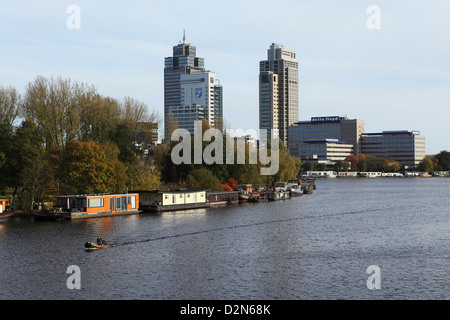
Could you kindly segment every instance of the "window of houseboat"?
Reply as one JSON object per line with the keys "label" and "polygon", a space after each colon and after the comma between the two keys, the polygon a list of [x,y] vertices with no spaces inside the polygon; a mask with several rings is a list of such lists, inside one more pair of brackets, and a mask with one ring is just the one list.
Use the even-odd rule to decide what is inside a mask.
{"label": "window of houseboat", "polygon": [[95,199],[90,199],[89,202],[91,208],[94,207],[103,207],[104,205],[104,199],[102,198],[97,198]]}
{"label": "window of houseboat", "polygon": [[131,197],[127,197],[127,203],[130,204],[131,204],[132,208],[135,209],[136,207],[136,197],[134,196],[129,196]]}

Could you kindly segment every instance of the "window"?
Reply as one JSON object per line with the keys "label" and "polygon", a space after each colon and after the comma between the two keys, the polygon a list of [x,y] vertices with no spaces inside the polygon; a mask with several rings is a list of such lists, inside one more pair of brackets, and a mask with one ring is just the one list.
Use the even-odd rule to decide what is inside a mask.
{"label": "window", "polygon": [[122,198],[118,197],[116,199],[116,210],[122,209]]}
{"label": "window", "polygon": [[130,196],[132,197],[127,197],[127,203],[130,204],[131,204],[133,210],[134,209],[136,208],[136,197],[134,196]]}
{"label": "window", "polygon": [[89,207],[93,208],[94,207],[103,207],[104,205],[104,199],[102,198],[98,198],[94,199],[90,199],[89,202]]}

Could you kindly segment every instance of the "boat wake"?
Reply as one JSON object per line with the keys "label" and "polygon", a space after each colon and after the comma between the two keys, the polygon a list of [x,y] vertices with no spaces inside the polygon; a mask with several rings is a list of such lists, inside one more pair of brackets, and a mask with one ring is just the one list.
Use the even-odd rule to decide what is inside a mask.
{"label": "boat wake", "polygon": [[288,222],[307,219],[318,218],[335,217],[347,215],[364,214],[380,211],[384,209],[373,209],[367,210],[336,213],[332,214],[314,215],[310,215],[291,218],[274,220],[257,222],[246,224],[216,228],[209,229],[170,235],[165,235],[160,237],[156,237],[147,239],[138,239],[121,243],[116,242],[111,246],[118,247],[132,245],[154,241],[158,241],[177,238],[184,237],[194,236],[195,235],[234,229],[245,228],[263,225]]}

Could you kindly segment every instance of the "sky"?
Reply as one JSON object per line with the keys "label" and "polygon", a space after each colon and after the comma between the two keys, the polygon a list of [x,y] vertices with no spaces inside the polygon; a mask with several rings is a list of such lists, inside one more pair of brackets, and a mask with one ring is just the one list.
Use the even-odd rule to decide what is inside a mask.
{"label": "sky", "polygon": [[[351,119],[365,119],[365,131],[417,130],[426,136],[427,154],[435,154],[443,150],[450,150],[450,0],[372,0],[310,1],[288,0],[168,1],[40,0],[2,2],[0,9],[0,87],[14,86],[22,95],[28,83],[33,81],[38,75],[69,78],[75,81],[94,85],[100,94],[119,99],[129,96],[143,102],[163,116],[164,107],[163,80],[164,58],[172,55],[172,48],[180,42],[186,29],[186,40],[197,48],[197,56],[204,58],[206,69],[213,71],[222,84],[224,92],[224,118],[229,127],[236,129],[258,129],[258,87],[259,61],[267,59],[267,50],[272,43],[283,44],[286,49],[296,51],[299,64],[300,120],[307,120],[316,116],[346,116]],[[79,8],[79,17],[70,9],[71,5]],[[367,9],[375,5],[379,12]]]}

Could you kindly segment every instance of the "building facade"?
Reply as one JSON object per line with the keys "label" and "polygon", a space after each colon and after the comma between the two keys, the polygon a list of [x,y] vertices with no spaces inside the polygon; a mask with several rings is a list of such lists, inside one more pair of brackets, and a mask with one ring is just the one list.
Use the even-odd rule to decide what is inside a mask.
{"label": "building facade", "polygon": [[205,118],[211,127],[222,129],[221,127],[223,114],[223,89],[216,78],[214,73],[205,69],[204,64],[204,59],[196,56],[196,47],[187,42],[184,35],[183,40],[178,45],[173,47],[173,57],[165,57],[164,80],[164,139],[170,142],[170,137],[173,130],[179,128],[188,129],[192,134],[193,122]]}
{"label": "building facade", "polygon": [[311,158],[315,153],[306,154],[306,150],[302,150],[302,148],[306,147],[305,142],[332,139],[336,139],[342,144],[352,145],[353,154],[358,156],[361,152],[360,138],[365,129],[365,124],[364,120],[352,119],[348,119],[347,117],[331,116],[326,116],[322,117],[314,117],[309,121],[299,121],[288,127],[288,135],[289,139],[288,146],[290,154],[295,156]]}
{"label": "building facade", "polygon": [[401,131],[385,131],[378,133],[364,133],[361,137],[361,153],[362,153],[368,156],[374,156],[382,158],[394,160],[404,165],[406,169],[416,168],[426,155],[426,142],[425,136],[420,135],[420,131],[413,131],[403,130]]}
{"label": "building facade", "polygon": [[299,157],[304,161],[313,161],[317,162],[321,161],[329,164],[333,164],[337,161],[341,160],[345,160],[349,156],[354,155],[354,145],[346,143],[337,139],[324,139],[322,140],[307,140],[301,143],[299,149]]}
{"label": "building facade", "polygon": [[298,63],[296,59],[296,54],[294,51],[285,49],[282,45],[273,43],[268,50],[268,56],[267,60],[260,61],[259,86],[259,125],[260,129],[273,130],[268,132],[268,138],[271,139],[271,132],[287,145],[288,141],[288,127],[299,120],[299,88]]}

